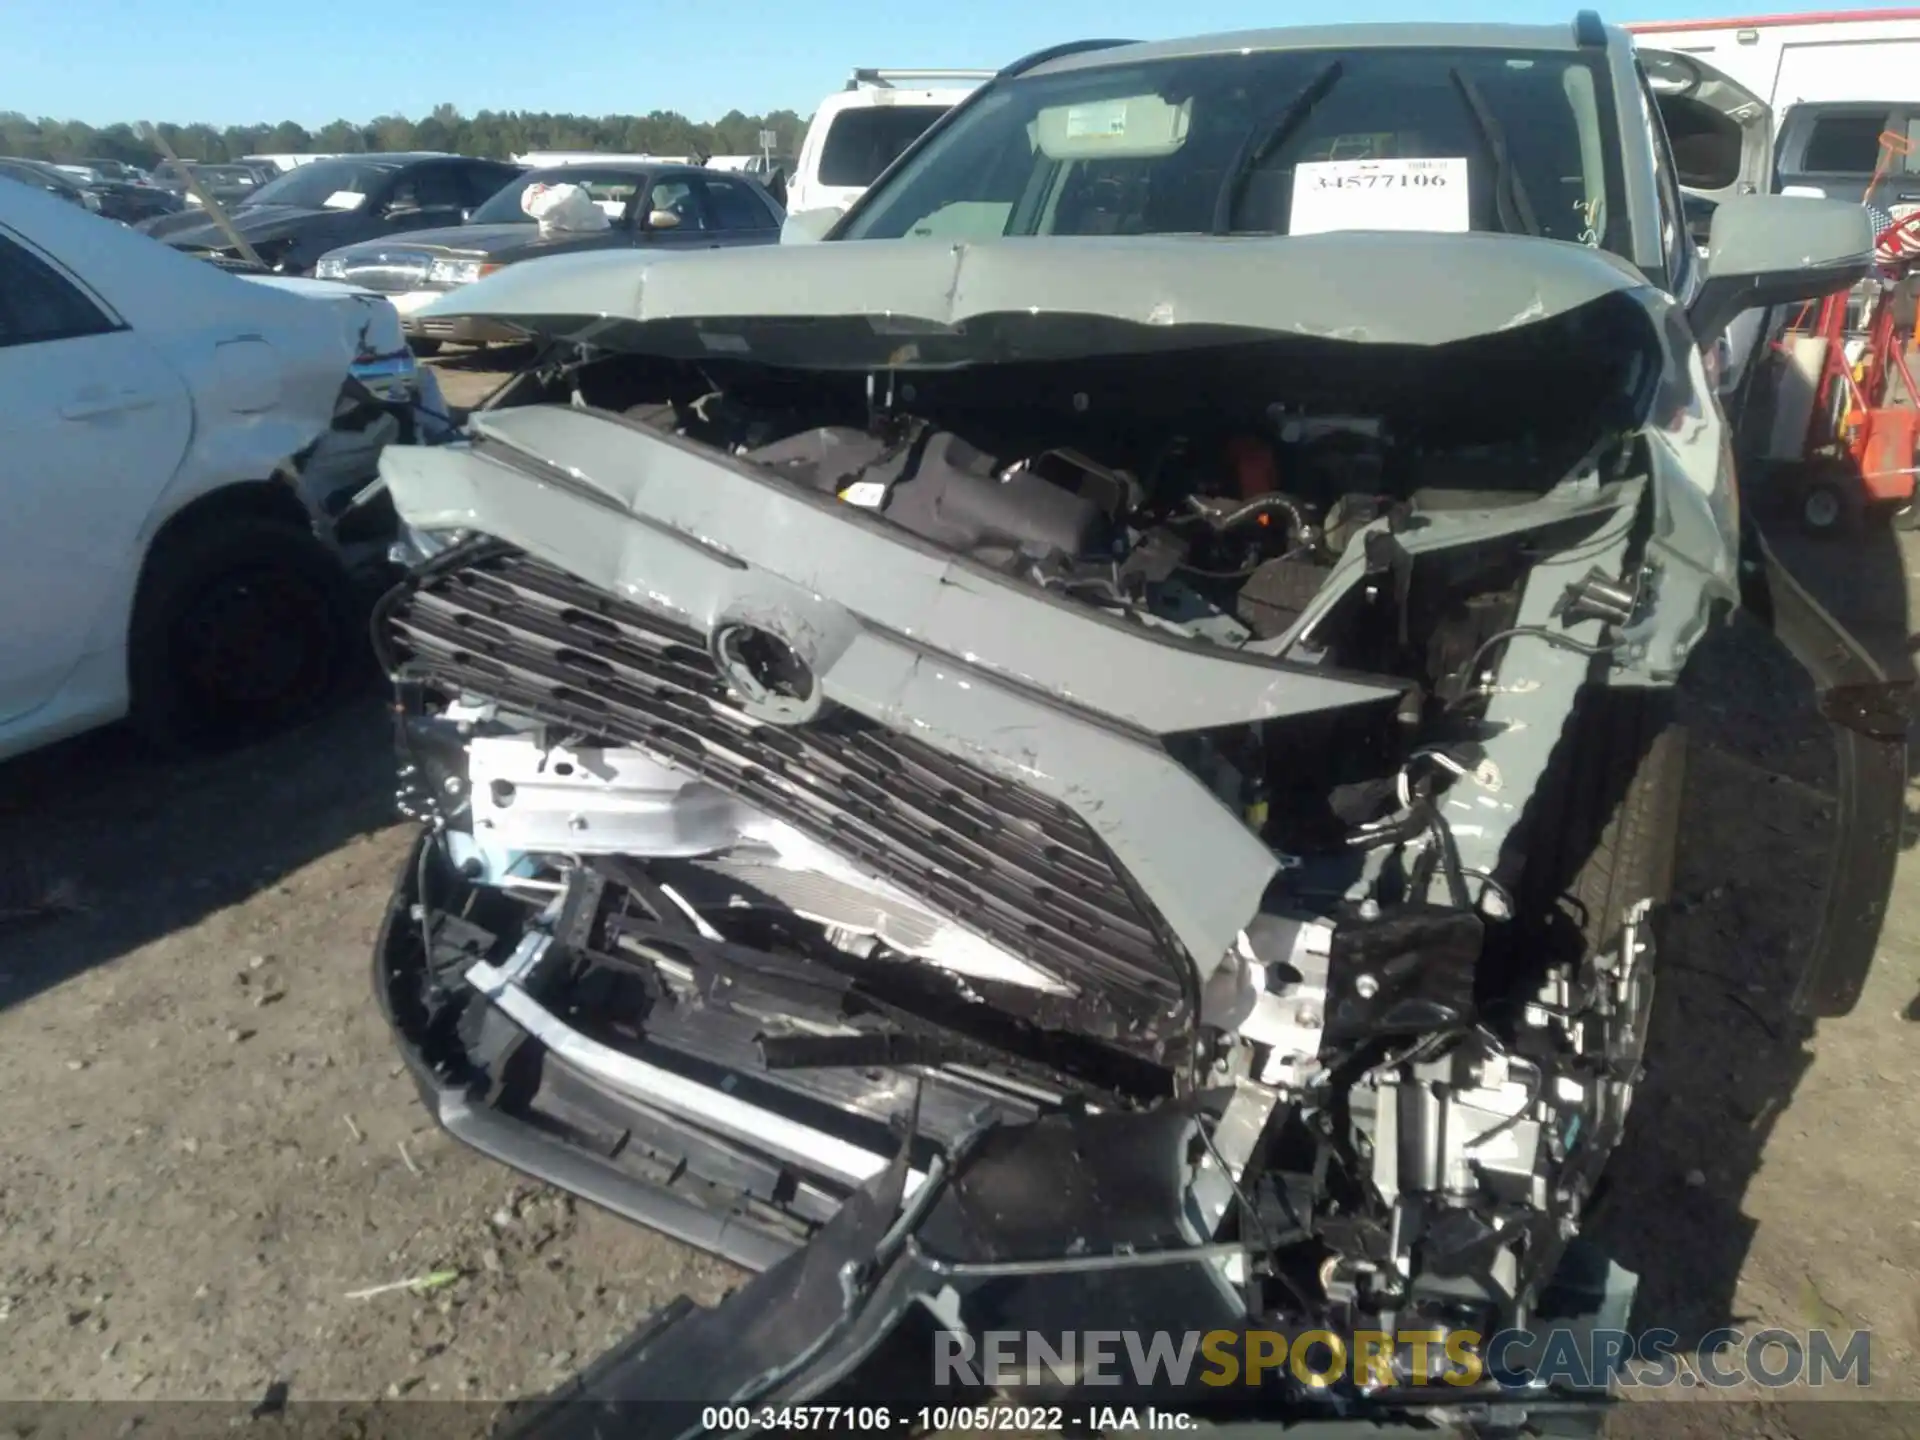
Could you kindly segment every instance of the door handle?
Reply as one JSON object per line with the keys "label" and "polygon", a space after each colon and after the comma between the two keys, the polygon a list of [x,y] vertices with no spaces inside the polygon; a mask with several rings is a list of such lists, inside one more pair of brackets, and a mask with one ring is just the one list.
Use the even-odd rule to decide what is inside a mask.
{"label": "door handle", "polygon": [[157,403],[158,397],[152,393],[128,389],[124,389],[109,394],[95,393],[71,401],[62,407],[60,413],[63,419],[71,421],[83,421],[146,408]]}

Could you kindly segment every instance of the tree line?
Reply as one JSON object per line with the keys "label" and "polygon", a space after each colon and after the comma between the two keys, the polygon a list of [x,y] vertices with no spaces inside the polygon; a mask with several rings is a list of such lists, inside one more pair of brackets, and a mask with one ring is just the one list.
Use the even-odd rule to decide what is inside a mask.
{"label": "tree line", "polygon": [[[750,117],[735,109],[715,122],[695,122],[674,111],[602,116],[483,110],[469,117],[451,105],[441,105],[421,120],[386,115],[364,124],[339,119],[313,132],[293,122],[219,128],[205,123],[159,123],[155,128],[179,157],[214,163],[260,153],[370,153],[425,150],[498,158],[539,150],[586,150],[679,155],[758,154],[760,130],[776,132],[775,156],[796,154],[807,120],[788,109]],[[131,122],[102,127],[0,111],[0,154],[65,163],[105,158],[149,168],[163,158],[157,146],[142,138]]]}

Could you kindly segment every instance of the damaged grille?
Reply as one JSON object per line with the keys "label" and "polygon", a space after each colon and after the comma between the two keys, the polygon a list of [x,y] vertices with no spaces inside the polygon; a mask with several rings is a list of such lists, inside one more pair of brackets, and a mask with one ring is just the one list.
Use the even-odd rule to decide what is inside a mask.
{"label": "damaged grille", "polygon": [[411,581],[386,604],[385,624],[401,674],[452,692],[467,690],[586,737],[644,748],[806,834],[1079,990],[1116,1038],[1152,1039],[1179,1033],[1186,1023],[1189,963],[1166,927],[1095,834],[1069,808],[845,710],[796,728],[760,723],[739,710],[697,631],[622,601],[518,552],[495,549]]}

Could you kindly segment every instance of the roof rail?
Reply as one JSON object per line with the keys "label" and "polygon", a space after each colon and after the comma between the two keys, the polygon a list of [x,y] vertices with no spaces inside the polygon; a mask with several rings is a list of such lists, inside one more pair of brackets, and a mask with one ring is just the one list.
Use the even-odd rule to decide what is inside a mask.
{"label": "roof rail", "polygon": [[858,89],[863,84],[879,88],[893,88],[898,82],[955,79],[983,82],[994,77],[995,71],[983,69],[940,68],[905,69],[855,68],[845,88],[850,91]]}
{"label": "roof rail", "polygon": [[1605,48],[1607,41],[1605,25],[1597,10],[1579,10],[1574,21],[1574,36],[1577,44],[1583,48]]}
{"label": "roof rail", "polygon": [[1092,39],[1060,43],[1034,52],[1011,63],[998,72],[1000,78],[1012,78],[1057,59],[1071,55],[1139,43],[1131,40],[1115,39]]}

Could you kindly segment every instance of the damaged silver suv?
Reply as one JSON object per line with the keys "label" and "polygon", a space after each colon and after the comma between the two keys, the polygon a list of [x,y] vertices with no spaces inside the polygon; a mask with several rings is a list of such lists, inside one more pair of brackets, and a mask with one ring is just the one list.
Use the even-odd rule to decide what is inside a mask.
{"label": "damaged silver suv", "polygon": [[[1731,431],[1700,352],[1741,311],[1841,290],[1865,274],[1871,234],[1858,206],[1750,195],[1719,204],[1704,270],[1688,235],[1661,109],[1624,34],[1587,15],[1567,27],[1349,27],[1061,48],[1007,69],[930,130],[819,243],[663,257],[599,252],[521,264],[438,303],[540,336],[541,357],[448,447],[389,449],[382,470],[420,561],[377,621],[396,687],[405,805],[426,823],[378,943],[377,991],[430,1106],[455,1136],[513,1166],[763,1274],[718,1309],[663,1319],[585,1378],[584,1398],[749,1402],[857,1392],[939,1400],[924,1331],[1440,1332],[1451,1354],[1566,1303],[1567,1255],[1619,1135],[1641,1064],[1684,760],[1669,700],[1692,650],[1737,605],[1753,608],[1814,671],[1842,741],[1855,839],[1803,999],[1822,1012],[1851,1003],[1892,857],[1878,805],[1901,794],[1900,716],[1878,671],[1778,569],[1739,512]],[[1471,1414],[1493,1430],[1577,1400],[1491,1368],[1439,1385],[1404,1346],[1373,1366],[1198,1393],[1213,1411],[1359,1420]],[[693,1405],[629,1417],[645,1433],[737,1427]],[[1019,1393],[1070,1393],[1071,1362]]]}

